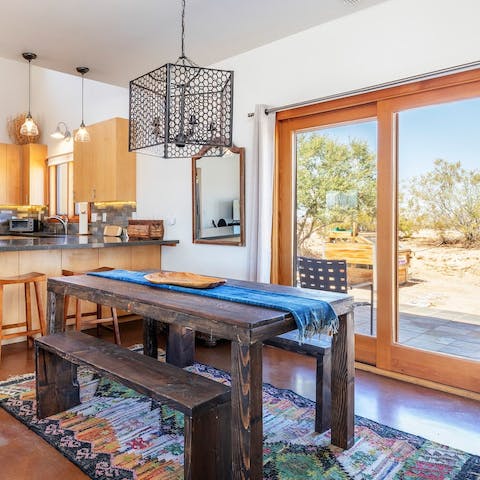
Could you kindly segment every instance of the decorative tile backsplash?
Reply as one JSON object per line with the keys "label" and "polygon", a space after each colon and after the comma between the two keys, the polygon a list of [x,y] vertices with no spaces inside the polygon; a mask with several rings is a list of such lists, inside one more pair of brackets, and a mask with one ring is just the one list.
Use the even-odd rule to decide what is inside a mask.
{"label": "decorative tile backsplash", "polygon": [[[100,204],[90,204],[91,212],[91,218],[96,216],[96,220],[89,223],[89,232],[93,235],[103,235],[103,230],[105,225],[117,225],[123,227],[128,227],[128,221],[136,210],[136,203],[127,203],[123,204],[119,203],[102,203]],[[12,218],[26,218],[43,219],[48,216],[48,207],[27,207],[0,207],[0,233],[8,233],[9,229],[9,220]],[[43,222],[43,231],[51,233],[63,233],[63,226],[58,222]],[[69,222],[68,227],[68,233],[73,234],[78,233],[78,223]],[[102,221],[105,215],[107,221]]]}
{"label": "decorative tile backsplash", "polygon": [[47,215],[48,209],[46,206],[38,207],[40,206],[17,206],[13,207],[0,207],[0,233],[9,233],[9,222],[11,218],[26,218],[43,219],[44,216]]}

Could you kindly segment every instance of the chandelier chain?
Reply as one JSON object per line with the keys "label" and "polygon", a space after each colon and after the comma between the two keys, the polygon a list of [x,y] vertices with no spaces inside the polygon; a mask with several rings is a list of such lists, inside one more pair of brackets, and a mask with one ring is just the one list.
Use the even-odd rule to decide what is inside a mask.
{"label": "chandelier chain", "polygon": [[182,0],[182,6],[181,27],[181,58],[183,59],[187,58],[185,56],[185,12],[186,0]]}

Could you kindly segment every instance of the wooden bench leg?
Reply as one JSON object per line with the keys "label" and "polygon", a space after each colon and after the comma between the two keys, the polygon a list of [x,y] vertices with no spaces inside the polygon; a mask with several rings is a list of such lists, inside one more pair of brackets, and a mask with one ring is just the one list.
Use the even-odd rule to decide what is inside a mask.
{"label": "wooden bench leg", "polygon": [[37,418],[44,418],[66,410],[80,404],[79,391],[79,387],[77,379],[77,366],[62,358],[36,345],[35,350],[36,374],[37,400]]}
{"label": "wooden bench leg", "polygon": [[316,401],[315,424],[315,432],[322,433],[331,428],[331,350],[329,349],[322,355],[317,355],[316,376]]}
{"label": "wooden bench leg", "polygon": [[231,479],[232,472],[231,457],[231,404],[228,402],[196,414],[191,417],[185,416],[184,439],[184,480],[208,480]]}

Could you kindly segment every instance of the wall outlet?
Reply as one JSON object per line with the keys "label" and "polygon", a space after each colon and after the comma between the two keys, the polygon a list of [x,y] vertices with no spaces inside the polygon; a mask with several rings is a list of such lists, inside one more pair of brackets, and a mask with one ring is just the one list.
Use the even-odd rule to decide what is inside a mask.
{"label": "wall outlet", "polygon": [[105,212],[103,213],[102,214],[102,222],[104,222],[104,224],[107,220],[107,213]]}
{"label": "wall outlet", "polygon": [[166,224],[169,226],[174,226],[176,223],[176,217],[167,217],[166,220]]}

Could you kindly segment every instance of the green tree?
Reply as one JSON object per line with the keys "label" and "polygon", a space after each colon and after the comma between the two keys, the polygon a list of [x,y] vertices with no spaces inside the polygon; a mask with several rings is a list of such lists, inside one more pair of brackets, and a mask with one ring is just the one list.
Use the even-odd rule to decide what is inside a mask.
{"label": "green tree", "polygon": [[[376,157],[365,141],[352,139],[346,144],[337,141],[326,135],[315,133],[305,133],[297,136],[297,246],[301,252],[305,241],[315,233],[324,233],[326,229],[334,223],[341,223],[351,227],[354,222],[362,229],[370,229],[374,227],[376,211]],[[345,201],[334,204],[327,202],[327,196],[331,199],[334,192]]]}
{"label": "green tree", "polygon": [[480,170],[467,170],[462,167],[460,162],[451,162],[441,159],[436,159],[432,170],[422,175],[412,178],[410,182],[407,204],[411,217],[415,219],[417,228],[431,228],[437,230],[441,237],[445,238],[446,232],[452,230],[460,233],[465,244],[471,244],[480,242]]}

